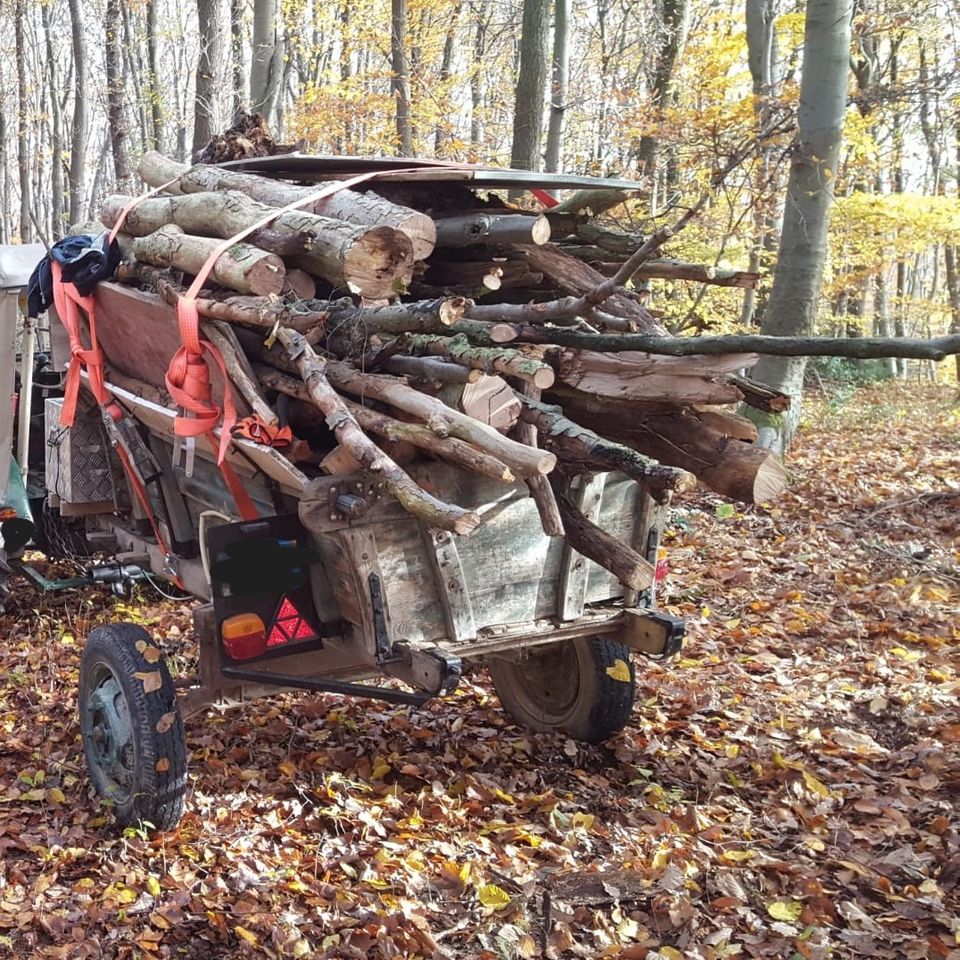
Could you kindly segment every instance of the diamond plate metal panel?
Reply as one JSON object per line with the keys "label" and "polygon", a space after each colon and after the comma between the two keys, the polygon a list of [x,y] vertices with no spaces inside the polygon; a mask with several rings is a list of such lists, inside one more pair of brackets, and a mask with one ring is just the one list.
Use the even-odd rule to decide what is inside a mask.
{"label": "diamond plate metal panel", "polygon": [[73,427],[67,429],[59,422],[63,403],[62,398],[47,398],[45,402],[46,464],[46,479],[48,491],[64,502],[70,504],[114,504],[114,491],[108,450],[98,413],[77,413]]}

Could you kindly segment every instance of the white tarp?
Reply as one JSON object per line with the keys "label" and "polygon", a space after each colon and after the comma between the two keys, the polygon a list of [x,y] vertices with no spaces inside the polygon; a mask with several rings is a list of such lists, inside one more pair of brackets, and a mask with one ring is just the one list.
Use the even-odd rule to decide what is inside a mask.
{"label": "white tarp", "polygon": [[29,278],[38,262],[46,256],[46,249],[42,244],[0,245],[0,500],[6,496],[10,467],[14,444],[13,424],[13,396],[15,388],[15,372],[17,341],[18,304],[20,293],[25,291]]}
{"label": "white tarp", "polygon": [[0,289],[25,288],[32,273],[37,264],[46,256],[46,248],[41,244],[25,244],[21,245],[8,245],[0,246]]}

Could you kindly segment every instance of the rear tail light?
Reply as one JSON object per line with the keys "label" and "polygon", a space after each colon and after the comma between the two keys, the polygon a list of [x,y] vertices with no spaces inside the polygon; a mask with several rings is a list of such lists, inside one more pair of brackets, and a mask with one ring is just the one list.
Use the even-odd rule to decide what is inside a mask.
{"label": "rear tail light", "polygon": [[224,620],[221,626],[221,635],[227,654],[234,660],[246,660],[261,655],[267,648],[267,638],[266,629],[262,619],[255,614],[243,613]]}
{"label": "rear tail light", "polygon": [[289,597],[283,597],[275,616],[269,635],[266,642],[268,647],[274,647],[289,643],[317,640],[317,633],[312,626]]}

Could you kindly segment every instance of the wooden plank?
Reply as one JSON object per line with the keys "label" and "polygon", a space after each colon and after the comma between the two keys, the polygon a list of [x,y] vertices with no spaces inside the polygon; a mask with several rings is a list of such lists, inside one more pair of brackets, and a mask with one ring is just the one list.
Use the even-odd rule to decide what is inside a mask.
{"label": "wooden plank", "polygon": [[377,539],[371,527],[338,531],[336,537],[342,549],[345,560],[343,570],[347,573],[346,584],[356,603],[355,622],[360,631],[360,640],[367,653],[375,659],[377,654],[374,612],[369,580],[370,573],[378,575],[383,591],[383,610],[388,637],[394,640],[389,605],[382,571],[379,564]]}
{"label": "wooden plank", "polygon": [[456,536],[444,530],[422,526],[423,539],[426,546],[427,556],[431,563],[450,641],[459,642],[476,639],[477,633],[468,586],[460,560]]}
{"label": "wooden plank", "polygon": [[[591,561],[573,549],[568,542],[564,541],[558,588],[557,615],[562,621],[570,621],[582,617],[587,596],[588,574]],[[575,495],[575,503],[586,518],[596,523],[599,518],[607,474],[594,474],[587,479],[583,476],[579,478],[581,484]]]}

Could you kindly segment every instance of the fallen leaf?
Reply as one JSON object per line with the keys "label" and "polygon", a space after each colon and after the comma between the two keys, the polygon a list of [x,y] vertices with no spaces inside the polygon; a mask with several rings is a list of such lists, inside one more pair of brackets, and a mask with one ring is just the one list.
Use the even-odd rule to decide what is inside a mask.
{"label": "fallen leaf", "polygon": [[134,677],[143,682],[144,692],[148,694],[158,691],[162,688],[162,677],[159,670],[147,672],[135,672]]}

